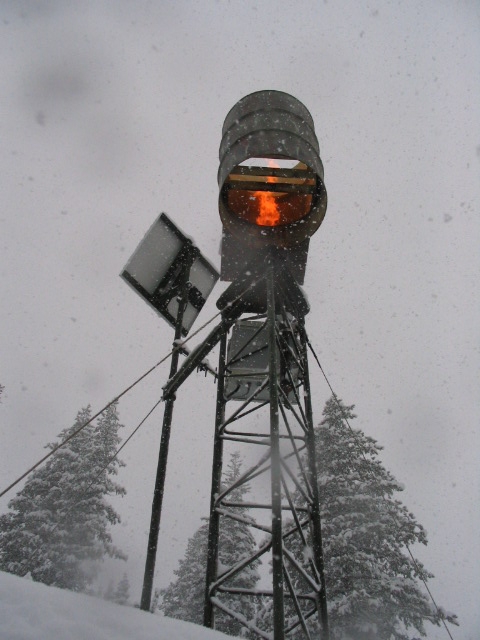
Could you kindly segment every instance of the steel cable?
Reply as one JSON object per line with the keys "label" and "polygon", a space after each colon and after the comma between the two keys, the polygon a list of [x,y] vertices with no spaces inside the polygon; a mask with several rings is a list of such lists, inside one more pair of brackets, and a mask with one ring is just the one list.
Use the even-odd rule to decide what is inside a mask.
{"label": "steel cable", "polygon": [[[61,513],[59,517],[65,521],[65,519],[78,504],[88,496],[88,491],[108,468],[110,464],[114,461],[122,450],[133,437],[162,401],[161,397],[154,405],[128,437],[116,451],[114,454],[91,481],[78,499],[69,506],[64,513]],[[36,554],[41,550],[41,544],[39,544],[30,555],[30,562],[34,559]],[[50,529],[48,533],[51,534],[57,529],[61,521],[59,519],[54,526]]]}
{"label": "steel cable", "polygon": [[257,284],[258,279],[254,279],[245,290],[215,314],[195,331],[185,339],[177,342],[170,352],[166,355],[107,404],[86,422],[73,432],[69,436],[50,451],[27,470],[0,493],[0,498],[6,494],[20,482],[75,437],[105,411],[119,400],[155,370],[170,357],[173,353],[182,349],[186,343],[194,337],[218,317],[244,296],[247,292]]}

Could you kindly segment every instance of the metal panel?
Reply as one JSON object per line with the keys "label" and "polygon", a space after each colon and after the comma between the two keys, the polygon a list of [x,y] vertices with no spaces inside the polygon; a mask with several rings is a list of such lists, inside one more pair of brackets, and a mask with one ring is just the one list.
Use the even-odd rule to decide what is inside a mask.
{"label": "metal panel", "polygon": [[187,303],[183,316],[182,335],[187,335],[219,277],[218,271],[200,254],[199,249],[194,246],[191,240],[178,229],[166,214],[162,213],[153,224],[131,257],[120,275],[128,284],[172,326],[175,327],[179,308],[178,296],[186,272],[187,282],[185,292]]}
{"label": "metal panel", "polygon": [[[251,321],[238,321],[233,328],[227,351],[227,379],[225,387],[225,397],[230,400],[245,400],[253,394],[265,381],[268,377],[268,366],[269,362],[268,349],[268,337],[263,323]],[[269,399],[268,386],[255,397],[256,402],[263,402]]]}
{"label": "metal panel", "polygon": [[[244,401],[254,395],[254,402],[269,402],[270,396],[268,385],[257,394],[254,393],[268,380],[269,372],[269,356],[268,335],[264,323],[256,321],[238,320],[233,327],[230,340],[228,344],[226,372],[225,397],[228,400]],[[279,366],[288,357],[288,353],[282,353],[282,360],[277,347],[277,360],[278,366],[277,376],[281,381],[284,367]],[[298,385],[298,370],[293,363],[290,363],[290,371],[294,385]],[[295,405],[296,399],[292,388],[287,389],[287,381],[285,380],[285,387],[289,402]],[[288,380],[288,387],[292,382]]]}
{"label": "metal panel", "polygon": [[[265,260],[265,250],[260,250],[254,247],[249,247],[240,243],[237,238],[233,236],[225,228],[222,233],[221,254],[221,280],[229,282],[244,278],[250,273],[262,269],[262,264]],[[303,285],[305,276],[306,266],[309,244],[310,240],[308,239],[301,244],[282,251],[281,258],[284,265],[288,268],[291,275],[299,285]]]}

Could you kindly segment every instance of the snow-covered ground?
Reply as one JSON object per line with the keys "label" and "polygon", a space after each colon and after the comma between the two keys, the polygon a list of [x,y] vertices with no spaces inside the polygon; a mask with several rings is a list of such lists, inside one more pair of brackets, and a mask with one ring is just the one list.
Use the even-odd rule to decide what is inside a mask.
{"label": "snow-covered ground", "polygon": [[92,597],[48,586],[2,572],[0,572],[0,640],[202,640],[232,640],[230,636],[189,623],[146,613],[132,607],[119,605]]}

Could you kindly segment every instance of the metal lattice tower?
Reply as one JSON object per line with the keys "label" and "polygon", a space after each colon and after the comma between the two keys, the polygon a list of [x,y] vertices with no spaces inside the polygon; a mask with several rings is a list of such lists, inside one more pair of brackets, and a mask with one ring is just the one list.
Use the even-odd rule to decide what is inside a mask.
{"label": "metal lattice tower", "polygon": [[[260,376],[254,373],[231,376],[242,354],[227,348],[227,333],[221,337],[218,371],[217,403],[214,448],[204,625],[213,627],[215,612],[222,611],[248,628],[255,637],[281,639],[287,637],[328,639],[328,629],[318,490],[317,486],[310,388],[304,322],[306,303],[300,304],[298,287],[296,300],[289,295],[284,285],[292,285],[284,271],[278,276],[278,265],[270,260],[262,289],[261,282],[258,288],[266,294],[266,314],[255,315],[251,324],[253,332],[241,352],[255,355],[264,350],[269,368]],[[233,519],[249,527],[260,536],[258,548],[250,557],[243,558],[238,564],[218,569],[218,537],[226,519]],[[257,452],[257,461],[231,486],[221,486],[223,450],[226,442],[247,444]],[[260,590],[237,587],[243,576],[258,565],[259,560],[271,565],[271,586]],[[246,503],[232,501],[231,495],[240,485],[270,488],[269,496],[254,497]],[[261,620],[246,620],[240,612],[241,600],[255,599],[263,614]],[[251,391],[241,405],[228,401],[243,382]],[[258,413],[257,428],[251,429],[251,421]],[[256,376],[255,384],[248,384],[248,376]],[[255,518],[245,514],[246,507]]]}

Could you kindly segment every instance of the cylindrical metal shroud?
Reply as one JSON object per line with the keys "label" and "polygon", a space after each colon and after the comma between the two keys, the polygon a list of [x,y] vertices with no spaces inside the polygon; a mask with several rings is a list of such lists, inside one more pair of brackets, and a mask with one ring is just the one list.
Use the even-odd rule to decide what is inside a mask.
{"label": "cylindrical metal shroud", "polygon": [[[224,123],[220,148],[220,164],[218,174],[218,182],[220,187],[219,208],[220,215],[225,228],[240,240],[254,246],[274,245],[281,247],[290,247],[300,244],[315,233],[323,220],[327,205],[327,197],[324,181],[324,172],[319,153],[319,147],[311,115],[303,104],[291,95],[273,90],[266,90],[251,94],[241,99],[228,113]],[[291,223],[277,226],[260,226],[239,218],[228,206],[226,184],[232,171],[241,163],[250,158],[272,158],[295,159],[307,166],[309,170],[315,174],[315,182],[309,211],[301,219]]]}

